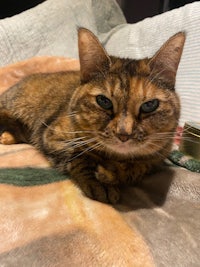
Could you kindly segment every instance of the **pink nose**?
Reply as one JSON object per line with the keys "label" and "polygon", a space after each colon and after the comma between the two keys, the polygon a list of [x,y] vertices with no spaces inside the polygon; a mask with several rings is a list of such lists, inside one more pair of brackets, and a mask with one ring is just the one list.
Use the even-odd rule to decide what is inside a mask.
{"label": "pink nose", "polygon": [[125,142],[129,140],[130,139],[130,135],[124,134],[118,134],[117,136],[120,141]]}

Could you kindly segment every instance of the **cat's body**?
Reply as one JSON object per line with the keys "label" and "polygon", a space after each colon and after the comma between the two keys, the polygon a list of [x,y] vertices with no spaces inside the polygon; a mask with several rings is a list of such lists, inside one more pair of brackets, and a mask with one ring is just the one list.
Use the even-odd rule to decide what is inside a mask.
{"label": "cat's body", "polygon": [[[38,74],[28,77],[5,92],[0,98],[0,126],[2,130],[1,142],[6,144],[5,134],[9,132],[13,135],[16,142],[24,141],[32,144],[45,155],[46,155],[55,167],[65,173],[70,173],[71,177],[82,189],[88,196],[101,201],[115,203],[119,198],[119,190],[118,185],[122,183],[133,183],[139,180],[155,166],[159,164],[169,154],[172,143],[172,138],[178,122],[180,110],[179,100],[174,90],[175,78],[185,38],[183,33],[179,33],[170,39],[158,52],[152,59],[134,60],[109,57],[93,34],[85,29],[79,29],[79,36],[80,72],[62,72],[50,74]],[[163,63],[164,57],[167,63]]]}

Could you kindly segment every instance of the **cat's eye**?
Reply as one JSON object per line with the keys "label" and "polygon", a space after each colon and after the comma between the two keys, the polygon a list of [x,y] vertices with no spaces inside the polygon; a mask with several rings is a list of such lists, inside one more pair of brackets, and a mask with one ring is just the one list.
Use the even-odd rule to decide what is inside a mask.
{"label": "cat's eye", "polygon": [[105,96],[103,95],[97,95],[96,97],[96,101],[100,107],[106,110],[111,110],[113,107],[112,101]]}
{"label": "cat's eye", "polygon": [[141,112],[146,113],[150,113],[156,110],[159,106],[159,101],[158,99],[154,99],[150,101],[148,101],[146,102],[141,105],[140,110]]}

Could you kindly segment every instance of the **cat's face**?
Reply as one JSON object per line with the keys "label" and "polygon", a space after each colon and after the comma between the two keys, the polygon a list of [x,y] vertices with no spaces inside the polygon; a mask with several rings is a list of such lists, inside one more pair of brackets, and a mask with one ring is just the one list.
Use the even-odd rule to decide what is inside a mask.
{"label": "cat's face", "polygon": [[184,45],[185,35],[182,33],[177,34],[169,39],[151,59],[135,60],[109,57],[95,36],[85,29],[79,30],[79,49],[81,72],[81,86],[75,91],[71,101],[70,110],[76,114],[73,119],[76,126],[83,134],[85,133],[91,145],[91,149],[95,148],[113,154],[125,156],[143,156],[156,154],[160,156],[168,153],[178,121],[180,108],[179,100],[174,90],[176,73]]}
{"label": "cat's face", "polygon": [[132,76],[121,67],[121,72],[109,73],[104,77],[86,84],[78,89],[73,100],[73,111],[78,112],[74,118],[79,129],[86,132],[87,139],[95,138],[93,144],[100,144],[98,149],[103,150],[108,153],[116,154],[126,156],[143,156],[158,153],[165,147],[167,148],[168,144],[172,142],[173,134],[178,122],[180,106],[178,97],[173,90],[162,88],[151,82],[147,74],[146,77],[138,76]]}

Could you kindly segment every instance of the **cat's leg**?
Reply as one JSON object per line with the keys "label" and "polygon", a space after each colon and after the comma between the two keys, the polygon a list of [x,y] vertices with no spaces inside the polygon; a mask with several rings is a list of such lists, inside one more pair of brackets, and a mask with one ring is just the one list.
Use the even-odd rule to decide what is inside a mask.
{"label": "cat's leg", "polygon": [[2,131],[4,132],[0,133],[0,144],[8,145],[15,144],[17,143],[16,139],[14,135],[7,131]]}
{"label": "cat's leg", "polygon": [[[100,164],[97,167],[96,174],[95,172],[96,179],[103,183],[110,184],[117,184],[120,182],[117,179],[116,173],[117,172],[113,171],[113,166],[111,166],[111,168],[106,168]],[[112,168],[112,170],[110,169]]]}
{"label": "cat's leg", "polygon": [[153,167],[153,162],[149,160],[148,162],[141,161],[135,162],[126,162],[128,161],[122,162],[107,162],[102,165],[101,164],[97,166],[96,176],[97,180],[98,180],[103,183],[114,184],[129,184],[133,185],[140,182],[146,174],[150,173]]}
{"label": "cat's leg", "polygon": [[25,128],[18,120],[14,119],[6,109],[2,109],[1,107],[0,112],[0,143],[5,145],[9,145],[18,143],[22,143],[27,142],[27,132]]}
{"label": "cat's leg", "polygon": [[120,197],[120,192],[118,186],[114,184],[106,183],[97,179],[96,180],[97,170],[97,164],[93,162],[91,158],[82,158],[72,161],[70,169],[70,176],[73,180],[82,190],[86,195],[87,196],[95,200],[101,201],[101,202],[114,204],[118,202]]}
{"label": "cat's leg", "polygon": [[[65,173],[70,175],[70,179],[72,179],[77,186],[81,188],[85,195],[95,200],[107,203],[116,203],[120,197],[119,190],[117,186],[109,183],[105,183],[97,179],[96,176],[99,158],[92,155],[84,154],[83,151],[75,152],[73,146],[68,146],[67,143],[63,142],[63,135],[62,137],[63,132],[60,132],[61,136],[59,136],[59,132],[54,130],[54,126],[52,123],[51,127],[47,127],[43,134],[42,143],[40,150],[47,156],[52,163],[60,172]],[[70,138],[65,140],[71,140]]]}

